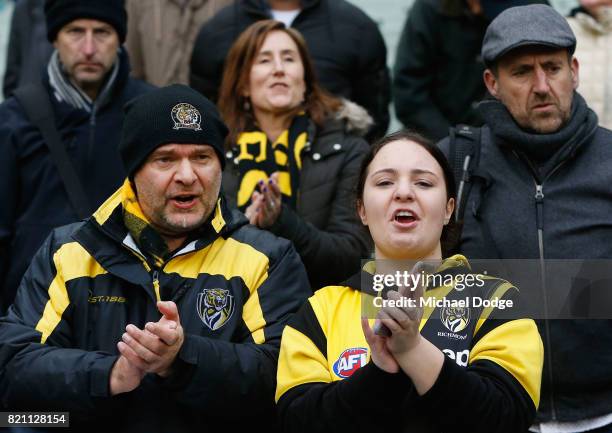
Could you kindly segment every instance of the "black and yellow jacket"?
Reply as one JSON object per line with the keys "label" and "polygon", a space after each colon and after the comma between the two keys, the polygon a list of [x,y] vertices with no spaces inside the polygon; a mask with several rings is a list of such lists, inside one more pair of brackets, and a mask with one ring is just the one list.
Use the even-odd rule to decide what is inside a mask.
{"label": "black and yellow jacket", "polygon": [[[360,321],[366,302],[371,302],[371,274],[364,271],[347,281],[347,286],[326,287],[314,294],[284,330],[279,359],[276,396],[282,428],[287,432],[381,431],[440,432],[526,432],[534,418],[539,399],[543,354],[542,343],[535,324],[531,319],[506,319],[490,308],[474,307],[452,311],[447,308],[425,307],[420,327],[421,334],[446,354],[441,373],[432,388],[422,396],[418,395],[409,377],[402,372],[395,374],[386,373],[370,362],[370,352],[361,328]],[[484,299],[517,299],[517,289],[504,280],[482,276],[483,286],[459,291],[451,284],[425,290],[424,299],[433,297],[454,300],[476,297]],[[445,276],[472,273],[464,256],[454,256],[443,263],[436,273]]]}
{"label": "black and yellow jacket", "polygon": [[[54,230],[34,259],[21,284],[15,303],[0,321],[0,394],[3,406],[16,410],[69,411],[74,431],[140,431],[144,432],[229,431],[255,415],[260,416],[273,412],[276,364],[282,331],[290,315],[299,309],[310,292],[304,268],[291,243],[248,225],[241,213],[228,211],[220,198],[213,216],[196,239],[188,243],[159,269],[152,269],[143,259],[124,226],[122,215],[124,186],[105,202],[89,220]],[[143,329],[146,322],[160,319],[155,302],[160,299],[176,301],[186,338],[175,362],[176,374],[165,380],[149,373],[135,391],[109,397],[109,375],[118,355],[117,345],[128,323]]]}

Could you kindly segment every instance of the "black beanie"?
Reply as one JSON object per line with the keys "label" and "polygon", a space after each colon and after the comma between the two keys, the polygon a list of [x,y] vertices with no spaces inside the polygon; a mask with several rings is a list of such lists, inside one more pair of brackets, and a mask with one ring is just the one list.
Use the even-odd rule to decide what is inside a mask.
{"label": "black beanie", "polygon": [[46,0],[44,8],[46,18],[47,32],[47,37],[50,42],[54,42],[58,33],[63,26],[77,19],[84,19],[82,18],[95,19],[109,24],[117,31],[121,44],[125,41],[127,29],[127,14],[124,5],[124,0]]}
{"label": "black beanie", "polygon": [[135,172],[155,149],[162,145],[171,143],[184,144],[204,144],[212,146],[217,154],[223,169],[225,165],[224,150],[224,142],[228,129],[221,119],[215,105],[198,92],[187,86],[176,84],[166,87],[157,89],[136,98],[126,104],[122,135],[119,151],[128,175],[133,176]]}

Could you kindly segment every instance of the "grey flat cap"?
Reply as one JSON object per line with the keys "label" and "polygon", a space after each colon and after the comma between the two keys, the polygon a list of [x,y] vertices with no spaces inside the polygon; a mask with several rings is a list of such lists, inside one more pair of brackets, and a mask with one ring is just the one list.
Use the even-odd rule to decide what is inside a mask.
{"label": "grey flat cap", "polygon": [[509,8],[496,17],[488,27],[484,37],[482,48],[482,57],[485,63],[489,65],[509,51],[522,46],[533,45],[548,46],[554,48],[568,48],[572,54],[576,46],[576,38],[565,18],[548,5],[538,4]]}

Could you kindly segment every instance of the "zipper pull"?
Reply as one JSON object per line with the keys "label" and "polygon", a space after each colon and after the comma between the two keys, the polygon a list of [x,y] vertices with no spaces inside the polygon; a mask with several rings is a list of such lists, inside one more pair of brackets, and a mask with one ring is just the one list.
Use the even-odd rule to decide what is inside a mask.
{"label": "zipper pull", "polygon": [[543,186],[538,184],[536,186],[536,192],[535,196],[536,202],[540,203],[543,202],[544,197],[543,190]]}
{"label": "zipper pull", "polygon": [[152,272],[153,286],[155,293],[157,301],[161,301],[160,291],[159,276],[159,271],[156,269]]}
{"label": "zipper pull", "polygon": [[536,215],[537,219],[536,223],[539,231],[543,230],[543,199],[544,201],[543,186],[540,184],[536,184],[536,192],[535,196],[536,204]]}

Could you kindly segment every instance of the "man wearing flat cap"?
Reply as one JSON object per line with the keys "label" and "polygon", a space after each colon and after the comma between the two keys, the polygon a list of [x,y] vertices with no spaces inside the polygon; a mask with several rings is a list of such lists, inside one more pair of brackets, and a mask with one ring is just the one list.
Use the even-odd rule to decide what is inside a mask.
{"label": "man wearing flat cap", "polygon": [[0,209],[0,314],[4,314],[14,298],[18,285],[32,257],[53,228],[85,218],[120,185],[125,175],[117,150],[123,118],[122,105],[131,99],[153,89],[150,85],[129,77],[129,64],[127,54],[121,46],[126,36],[127,17],[122,0],[46,0],[44,8],[47,27],[47,36],[55,49],[45,70],[41,72],[41,84],[21,87],[0,106],[0,195],[2,202]]}
{"label": "man wearing flat cap", "polygon": [[[479,151],[470,153],[463,139],[446,139],[440,144],[454,166],[463,194],[457,201],[463,211],[463,231],[459,250],[473,259],[534,259],[538,273],[521,287],[523,292],[544,290],[543,319],[538,324],[544,341],[545,359],[538,419],[532,431],[551,432],[612,432],[612,322],[608,320],[550,320],[546,305],[556,300],[555,273],[548,271],[553,264],[549,259],[596,260],[612,258],[612,132],[599,126],[597,117],[577,91],[579,80],[579,63],[573,56],[576,40],[565,19],[551,8],[542,4],[508,9],[497,17],[487,29],[482,46],[482,55],[487,67],[484,73],[484,82],[491,96],[480,103],[479,110],[486,123],[481,129],[462,129],[472,134],[469,138]],[[577,306],[570,302],[570,310]]]}
{"label": "man wearing flat cap", "polygon": [[219,190],[224,162],[223,145],[227,130],[213,104],[194,90],[179,84],[150,92],[128,104],[120,147],[121,156],[129,178],[88,220],[55,229],[34,258],[7,316],[0,320],[0,396],[11,410],[70,411],[70,425],[79,431],[130,432],[236,431],[254,416],[267,417],[273,410],[276,364],[282,330],[290,314],[297,310],[310,293],[306,273],[291,243],[250,225],[240,212],[228,208]]}

